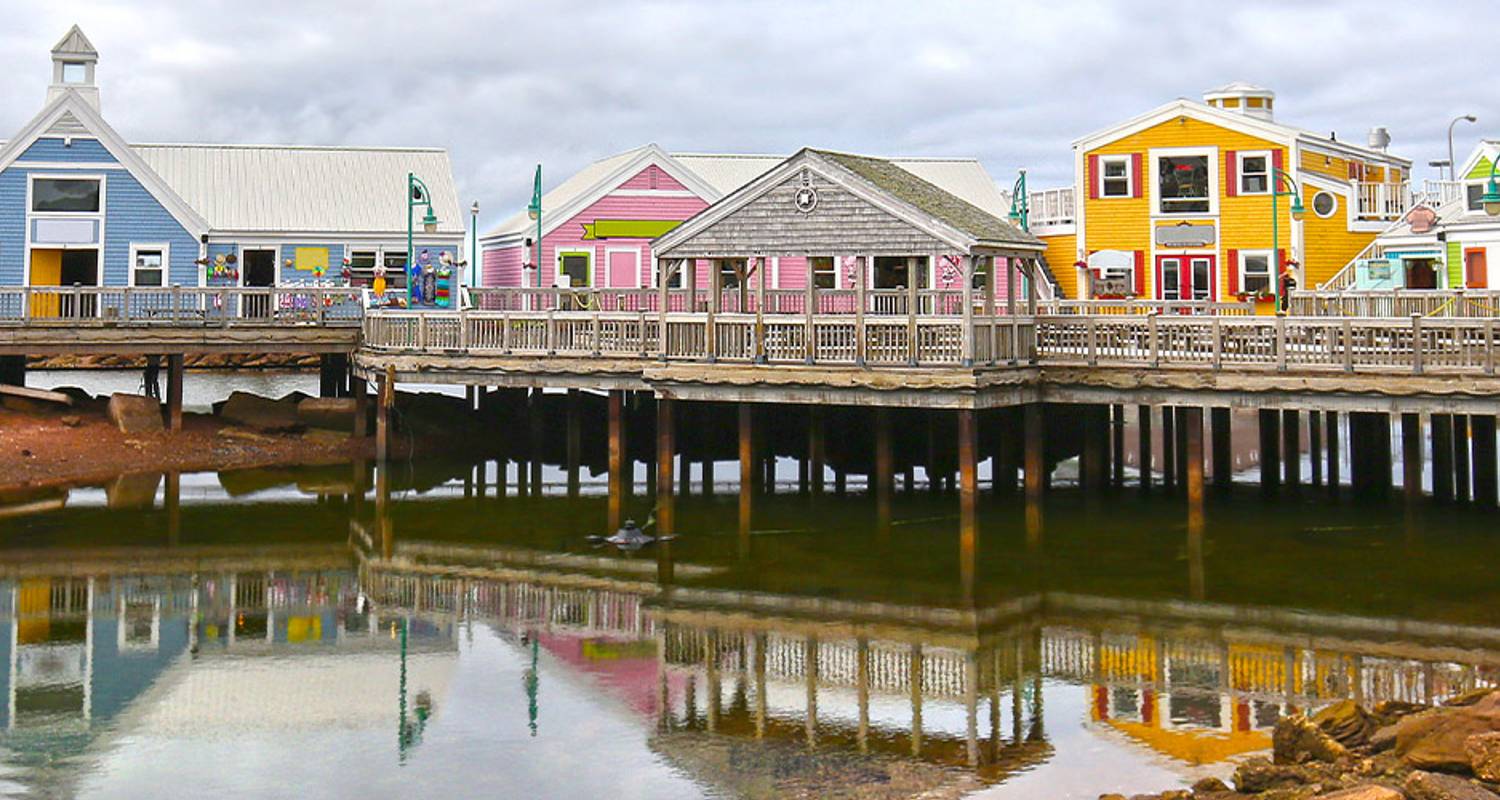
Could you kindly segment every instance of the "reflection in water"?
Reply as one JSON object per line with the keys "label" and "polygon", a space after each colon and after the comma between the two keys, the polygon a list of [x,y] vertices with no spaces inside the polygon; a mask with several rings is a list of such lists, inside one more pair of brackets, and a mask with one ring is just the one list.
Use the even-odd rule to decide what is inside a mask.
{"label": "reflection in water", "polygon": [[[1249,530],[1199,510],[1182,525],[1182,506],[1117,508],[1107,529],[1094,509],[1047,508],[1037,503],[942,515],[883,497],[877,508],[777,496],[679,499],[677,543],[635,553],[589,546],[585,535],[626,510],[602,498],[387,499],[398,476],[376,476],[376,502],[326,493],[316,503],[157,505],[141,493],[127,509],[77,508],[8,520],[0,531],[0,650],[6,657],[2,779],[22,793],[125,797],[154,786],[168,794],[276,795],[278,779],[309,786],[462,794],[508,788],[553,797],[614,790],[626,775],[658,797],[763,797],[794,790],[820,795],[957,795],[992,787],[996,796],[1026,796],[1045,784],[1059,797],[1092,797],[1111,789],[1161,789],[1227,770],[1232,759],[1264,748],[1280,715],[1344,698],[1431,703],[1500,679],[1500,626],[1473,613],[1473,597],[1446,598],[1426,576],[1390,590],[1424,594],[1425,604],[1398,595],[1371,602],[1363,576],[1322,593],[1259,585],[1291,568],[1331,564],[1323,582],[1374,571],[1360,553],[1387,541],[1377,529],[1337,541],[1266,517]],[[1468,549],[1436,547],[1408,522],[1389,531],[1393,543],[1451,566]],[[256,752],[256,770],[214,761],[232,752]]]}

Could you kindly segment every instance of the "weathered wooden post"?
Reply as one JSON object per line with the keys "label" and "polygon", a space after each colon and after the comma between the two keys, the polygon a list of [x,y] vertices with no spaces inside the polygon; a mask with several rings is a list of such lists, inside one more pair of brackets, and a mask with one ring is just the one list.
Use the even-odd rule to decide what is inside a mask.
{"label": "weathered wooden post", "polygon": [[377,377],[376,444],[376,460],[379,468],[383,474],[388,459],[391,429],[390,428],[390,411],[393,404],[395,385],[395,366],[388,366]]}
{"label": "weathered wooden post", "polygon": [[754,440],[754,418],[753,407],[748,403],[740,402],[737,409],[738,435],[739,488],[738,504],[739,556],[744,559],[750,555],[750,540],[753,512],[753,497],[757,482],[756,477],[756,464]]}
{"label": "weathered wooden post", "polygon": [[1030,500],[1040,500],[1047,483],[1045,460],[1045,421],[1043,404],[1034,402],[1025,405],[1023,413],[1024,455],[1024,481],[1026,497]]}
{"label": "weathered wooden post", "polygon": [[977,507],[978,485],[977,458],[978,438],[976,412],[971,409],[959,409],[957,426],[960,494],[960,579],[965,602],[972,604],[974,597],[975,567],[977,544]]}
{"label": "weathered wooden post", "polygon": [[756,263],[755,272],[757,276],[756,291],[757,291],[755,329],[755,363],[763,364],[767,362],[766,335],[764,318],[766,299],[766,275],[769,269],[771,259],[763,256]]}
{"label": "weathered wooden post", "polygon": [[1105,471],[1104,455],[1106,447],[1108,432],[1101,422],[1099,413],[1104,407],[1091,404],[1081,407],[1084,418],[1083,423],[1082,480],[1083,487],[1089,492],[1097,492],[1102,488]]}
{"label": "weathered wooden post", "polygon": [[1453,471],[1453,427],[1451,414],[1430,414],[1431,457],[1432,461],[1432,492],[1434,500],[1440,502],[1451,502],[1454,498]]}
{"label": "weathered wooden post", "polygon": [[917,268],[918,259],[914,257],[907,257],[907,324],[908,346],[908,364],[915,367],[919,362],[919,339],[917,323],[918,305],[918,279]]}
{"label": "weathered wooden post", "polygon": [[530,489],[532,496],[542,496],[544,492],[543,477],[545,434],[544,399],[544,390],[538,386],[530,390],[528,401],[528,413],[529,441],[528,454],[530,477]]}
{"label": "weathered wooden post", "polygon": [[1495,506],[1497,502],[1497,465],[1496,419],[1493,415],[1473,415],[1471,424],[1473,439],[1473,496],[1476,503],[1487,508]]}
{"label": "weathered wooden post", "polygon": [[962,364],[966,367],[973,367],[974,361],[975,337],[973,311],[973,277],[975,265],[975,257],[967,254],[960,257],[960,277],[963,287],[961,298],[962,304],[961,314],[962,326],[960,347]]}
{"label": "weathered wooden post", "polygon": [[867,302],[867,286],[874,257],[866,255],[854,258],[859,273],[854,278],[856,295],[855,346],[855,362],[857,366],[865,366],[867,357],[868,341],[866,326]]}
{"label": "weathered wooden post", "polygon": [[1188,406],[1180,409],[1178,422],[1183,432],[1184,440],[1185,492],[1190,508],[1196,508],[1201,513],[1204,490],[1203,413],[1202,407]]}
{"label": "weathered wooden post", "polygon": [[567,476],[567,489],[569,497],[576,497],[580,494],[581,442],[581,421],[580,417],[581,395],[577,389],[568,389],[565,411],[565,457]]}
{"label": "weathered wooden post", "polygon": [[657,438],[656,445],[657,478],[656,483],[657,517],[658,533],[662,535],[674,533],[674,461],[676,445],[675,436],[675,401],[669,397],[658,397],[656,403]]}
{"label": "weathered wooden post", "polygon": [[608,395],[607,404],[609,435],[608,451],[609,491],[609,531],[619,530],[623,522],[623,506],[632,489],[631,463],[628,457],[628,449],[625,413],[625,392],[621,390],[611,390]]}
{"label": "weathered wooden post", "polygon": [[806,282],[804,292],[804,345],[805,349],[804,360],[806,364],[814,363],[817,352],[815,317],[817,311],[816,278],[816,273],[813,267],[812,259],[804,259],[806,271]]}
{"label": "weathered wooden post", "polygon": [[1283,482],[1291,491],[1296,492],[1300,484],[1300,468],[1301,464],[1300,443],[1300,413],[1294,409],[1287,409],[1282,412],[1281,430],[1282,436],[1282,445],[1280,454],[1283,464]]}
{"label": "weathered wooden post", "polygon": [[1153,480],[1152,427],[1153,410],[1150,405],[1138,405],[1137,410],[1138,444],[1138,462],[1139,484],[1140,490],[1144,493],[1150,492]]}
{"label": "weathered wooden post", "polygon": [[893,492],[894,473],[894,462],[891,435],[890,410],[884,407],[876,407],[874,414],[874,422],[876,431],[873,481],[877,505],[877,534],[882,540],[889,534],[891,521],[891,504]]}
{"label": "weathered wooden post", "polygon": [[710,295],[705,313],[705,360],[712,363],[717,361],[717,342],[715,318],[720,309],[720,305],[722,297],[722,268],[719,262],[711,261],[709,273]]}
{"label": "weathered wooden post", "polygon": [[1422,476],[1423,469],[1420,413],[1408,412],[1401,415],[1401,431],[1403,459],[1402,464],[1403,468],[1402,477],[1404,499],[1409,503],[1416,503],[1423,495]]}
{"label": "weathered wooden post", "polygon": [[1172,406],[1162,406],[1161,411],[1162,423],[1161,442],[1163,459],[1162,464],[1162,479],[1163,489],[1169,493],[1175,493],[1178,486],[1178,452],[1176,426],[1176,408]]}
{"label": "weathered wooden post", "polygon": [[1468,415],[1453,415],[1453,436],[1455,500],[1459,502],[1468,502],[1470,498],[1470,447]]}
{"label": "weathered wooden post", "polygon": [[1280,472],[1280,413],[1272,409],[1260,409],[1259,414],[1259,436],[1260,442],[1259,459],[1261,491],[1267,494],[1273,494],[1279,489],[1281,477]]}
{"label": "weathered wooden post", "polygon": [[1341,452],[1338,413],[1334,411],[1325,411],[1328,466],[1328,488],[1331,496],[1337,497],[1341,488],[1340,463]]}
{"label": "weathered wooden post", "polygon": [[1124,486],[1124,474],[1126,413],[1124,404],[1113,404],[1110,408],[1111,467],[1112,471],[1111,482],[1116,489]]}
{"label": "weathered wooden post", "polygon": [[669,351],[668,344],[668,312],[670,301],[669,286],[673,276],[672,260],[665,258],[657,257],[658,304],[658,352],[663,361],[667,360]]}
{"label": "weathered wooden post", "polygon": [[368,434],[368,415],[369,411],[368,382],[365,378],[358,375],[351,375],[351,389],[354,402],[353,436],[361,438]]}
{"label": "weathered wooden post", "polygon": [[178,432],[182,430],[183,420],[184,363],[184,354],[176,353],[167,355],[168,374],[167,397],[167,408],[168,426],[171,431]]}
{"label": "weathered wooden post", "polygon": [[1213,484],[1220,489],[1227,489],[1232,485],[1233,475],[1232,432],[1232,419],[1231,410],[1226,407],[1213,407],[1210,412]]}
{"label": "weathered wooden post", "polygon": [[1323,483],[1322,460],[1322,418],[1318,411],[1313,410],[1308,412],[1309,443],[1308,452],[1310,462],[1311,484],[1315,487],[1320,487]]}

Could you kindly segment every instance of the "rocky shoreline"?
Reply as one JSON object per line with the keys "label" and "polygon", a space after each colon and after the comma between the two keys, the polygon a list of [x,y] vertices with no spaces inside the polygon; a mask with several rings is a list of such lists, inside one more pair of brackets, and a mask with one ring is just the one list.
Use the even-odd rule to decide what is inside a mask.
{"label": "rocky shoreline", "polygon": [[[184,359],[185,367],[193,370],[216,369],[316,370],[320,364],[319,357],[314,354],[280,353],[219,353],[187,355]],[[144,356],[101,354],[34,357],[27,359],[27,368],[37,370],[68,369],[143,369],[148,361]]]}
{"label": "rocky shoreline", "polygon": [[1366,710],[1350,699],[1336,703],[1309,717],[1298,713],[1279,720],[1273,735],[1273,756],[1248,759],[1235,770],[1232,787],[1217,779],[1204,779],[1190,789],[1134,795],[1105,794],[1099,800],[1233,800],[1241,797],[1280,800],[1500,800],[1500,688],[1473,691],[1433,708],[1406,703],[1385,702]]}

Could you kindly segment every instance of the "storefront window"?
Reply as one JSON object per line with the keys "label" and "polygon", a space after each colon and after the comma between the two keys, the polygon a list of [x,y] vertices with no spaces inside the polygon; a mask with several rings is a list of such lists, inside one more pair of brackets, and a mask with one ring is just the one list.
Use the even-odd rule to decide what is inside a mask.
{"label": "storefront window", "polygon": [[1162,156],[1159,160],[1160,214],[1207,213],[1210,209],[1208,158],[1205,154],[1184,156]]}

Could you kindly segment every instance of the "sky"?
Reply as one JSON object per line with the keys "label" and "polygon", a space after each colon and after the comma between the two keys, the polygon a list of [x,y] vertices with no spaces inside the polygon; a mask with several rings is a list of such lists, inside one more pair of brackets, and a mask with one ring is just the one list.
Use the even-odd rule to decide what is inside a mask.
{"label": "sky", "polygon": [[0,139],[17,130],[41,107],[50,75],[49,49],[73,23],[79,23],[101,53],[99,79],[105,116],[128,140],[141,141],[441,146],[450,151],[462,205],[480,201],[482,231],[525,206],[538,162],[549,188],[591,161],[653,141],[673,152],[788,153],[806,145],[876,155],[976,156],[1005,188],[1026,167],[1032,189],[1071,183],[1071,141],[1161,105],[1237,79],[1276,90],[1277,120],[1362,143],[1372,125],[1390,128],[1393,152],[1414,159],[1417,177],[1436,177],[1426,162],[1447,156],[1447,123],[1458,114],[1475,114],[1479,124],[1460,123],[1454,137],[1460,160],[1481,135],[1500,136],[1500,89],[1480,50],[1461,46],[1467,31],[1500,28],[1500,2],[1145,0],[991,0],[980,2],[857,0],[662,0],[445,2],[225,0],[0,1]]}

